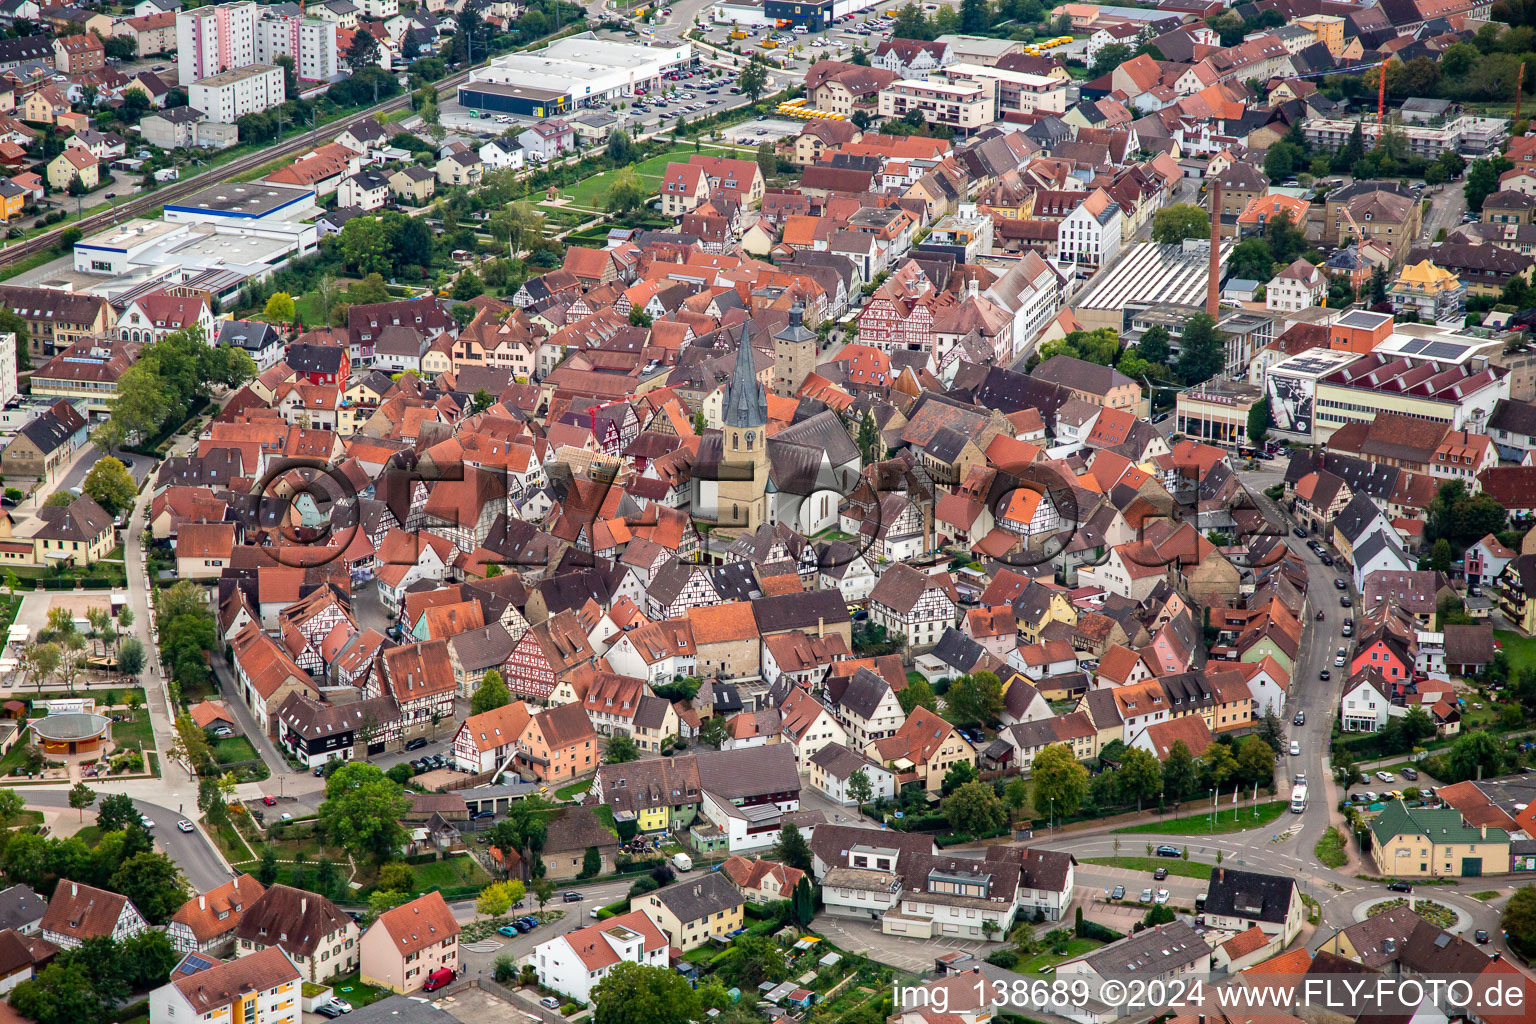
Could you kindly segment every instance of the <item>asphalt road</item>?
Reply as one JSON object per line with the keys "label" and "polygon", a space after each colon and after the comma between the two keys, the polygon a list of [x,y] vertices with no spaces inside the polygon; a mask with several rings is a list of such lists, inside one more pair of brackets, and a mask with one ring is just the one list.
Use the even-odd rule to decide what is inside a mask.
{"label": "asphalt road", "polygon": [[[229,881],[231,874],[225,867],[213,845],[200,828],[188,833],[177,831],[176,822],[187,815],[182,809],[165,807],[135,798],[134,805],[155,824],[153,834],[158,846],[180,867],[190,885],[201,893]],[[67,790],[31,788],[23,793],[28,804],[61,808],[69,807]]]}

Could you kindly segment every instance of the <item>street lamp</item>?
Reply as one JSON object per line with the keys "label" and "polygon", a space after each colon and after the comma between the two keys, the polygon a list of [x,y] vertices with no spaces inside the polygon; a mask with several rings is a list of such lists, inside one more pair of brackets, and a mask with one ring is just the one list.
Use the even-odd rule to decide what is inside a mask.
{"label": "street lamp", "polygon": [[118,195],[114,192],[109,192],[104,195],[111,202],[112,208],[112,221],[115,226],[115,201]]}

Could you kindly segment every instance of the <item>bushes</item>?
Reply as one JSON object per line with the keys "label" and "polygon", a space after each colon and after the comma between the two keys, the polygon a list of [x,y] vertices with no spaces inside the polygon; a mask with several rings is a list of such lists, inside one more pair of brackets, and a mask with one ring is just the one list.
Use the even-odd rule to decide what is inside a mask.
{"label": "bushes", "polygon": [[935,837],[935,844],[938,848],[943,849],[951,846],[974,842],[981,840],[1003,837],[1009,835],[1009,830],[1005,829],[995,830],[974,836],[967,833],[949,833]]}
{"label": "bushes", "polygon": [[1086,939],[1091,939],[1106,943],[1117,941],[1124,938],[1123,934],[1096,922],[1085,920],[1077,930],[1079,936]]}

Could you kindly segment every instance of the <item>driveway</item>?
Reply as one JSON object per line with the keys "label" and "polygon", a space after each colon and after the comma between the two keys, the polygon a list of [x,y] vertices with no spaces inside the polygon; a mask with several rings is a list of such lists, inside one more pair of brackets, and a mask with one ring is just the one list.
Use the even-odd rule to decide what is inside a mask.
{"label": "driveway", "polygon": [[222,697],[234,714],[242,732],[253,744],[274,779],[279,779],[290,772],[287,762],[279,753],[271,741],[260,729],[249,709],[239,695],[239,683],[232,670],[221,656],[209,659],[220,687]]}
{"label": "driveway", "polygon": [[1000,944],[949,937],[921,940],[881,934],[878,923],[822,914],[813,923],[814,929],[845,950],[866,956],[899,969],[919,973],[931,972],[936,958],[952,951],[968,951],[980,956],[995,948],[1000,948]]}

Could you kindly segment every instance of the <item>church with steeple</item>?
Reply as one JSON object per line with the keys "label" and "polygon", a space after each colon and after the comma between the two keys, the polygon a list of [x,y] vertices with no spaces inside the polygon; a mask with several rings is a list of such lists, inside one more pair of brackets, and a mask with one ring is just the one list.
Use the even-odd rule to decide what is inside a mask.
{"label": "church with steeple", "polygon": [[732,374],[726,386],[722,414],[722,429],[718,487],[718,524],[720,528],[754,530],[767,521],[767,491],[769,472],[766,429],[768,418],[766,392],[755,373],[749,319],[743,322]]}
{"label": "church with steeple", "polygon": [[[860,467],[859,452],[837,414],[827,409],[798,410],[794,421],[768,437],[768,394],[754,367],[753,320],[747,319],[740,329],[731,373],[722,393],[721,430],[705,432],[693,465],[689,496],[692,515],[701,523],[715,523],[721,537],[754,531],[763,525],[784,525],[808,537],[837,523],[841,500],[858,484]],[[792,320],[790,329],[774,339],[777,345],[792,350],[791,363],[815,354],[816,337]],[[775,371],[784,365],[776,358]]]}

